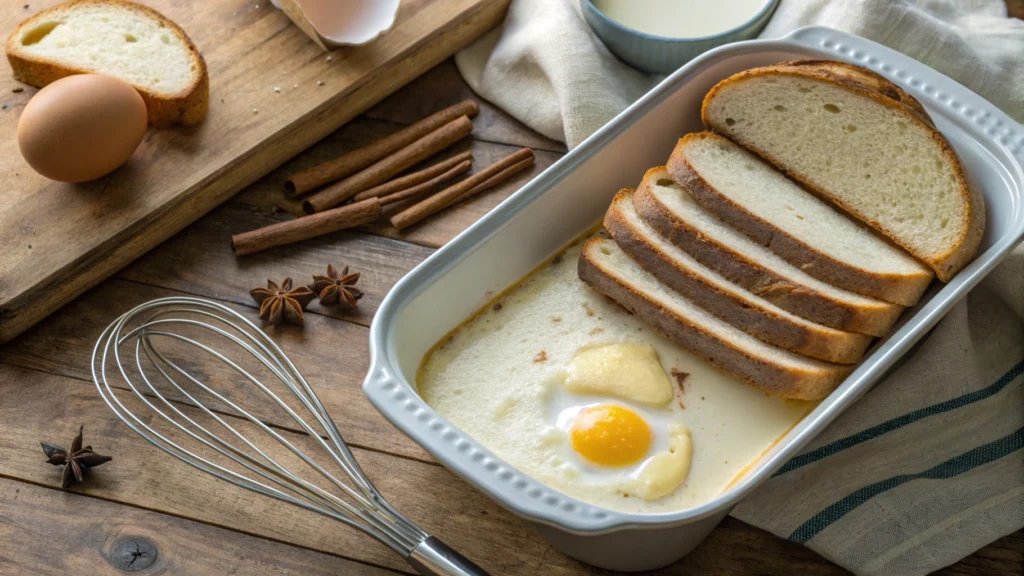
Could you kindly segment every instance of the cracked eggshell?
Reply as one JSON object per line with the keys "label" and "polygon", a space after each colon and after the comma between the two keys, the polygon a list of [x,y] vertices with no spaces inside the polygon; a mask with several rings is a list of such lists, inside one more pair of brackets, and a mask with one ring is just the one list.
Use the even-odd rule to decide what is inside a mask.
{"label": "cracked eggshell", "polygon": [[294,21],[298,17],[304,18],[305,22],[295,21],[303,30],[309,33],[308,27],[302,24],[308,23],[318,36],[317,40],[329,47],[336,47],[346,45],[361,45],[371,41],[390,28],[394,23],[399,5],[399,0],[272,0],[273,5],[285,11]]}

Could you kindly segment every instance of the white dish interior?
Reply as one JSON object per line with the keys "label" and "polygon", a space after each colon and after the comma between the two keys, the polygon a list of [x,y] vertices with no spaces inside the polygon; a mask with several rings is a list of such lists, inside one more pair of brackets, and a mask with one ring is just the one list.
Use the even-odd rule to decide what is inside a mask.
{"label": "white dish interior", "polygon": [[[391,421],[459,475],[514,512],[534,522],[576,535],[597,535],[630,528],[666,528],[724,515],[739,499],[798,452],[800,448],[867,390],[973,286],[982,279],[1024,236],[1024,131],[1017,123],[969,90],[915,61],[872,42],[829,29],[815,27],[800,29],[783,40],[743,42],[718,48],[692,61],[404,278],[387,297],[374,321],[371,333],[372,366],[363,388],[372,402]],[[609,511],[571,499],[518,472],[445,421],[416,395],[416,370],[429,348],[499,292],[508,287],[600,219],[618,188],[635,187],[648,167],[664,164],[678,137],[701,128],[699,113],[702,97],[718,80],[752,67],[805,58],[841,59],[867,67],[892,79],[918,98],[961,157],[971,177],[982,187],[987,205],[987,228],[978,257],[946,285],[934,284],[919,305],[907,311],[892,334],[880,342],[847,380],[777,444],[732,489],[705,504],[679,512],[659,514],[629,514]]]}

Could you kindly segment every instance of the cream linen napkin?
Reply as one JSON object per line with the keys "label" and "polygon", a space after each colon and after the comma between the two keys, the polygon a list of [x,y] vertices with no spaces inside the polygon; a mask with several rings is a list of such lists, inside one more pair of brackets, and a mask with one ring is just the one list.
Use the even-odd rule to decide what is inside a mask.
{"label": "cream linen napkin", "polygon": [[[811,548],[859,575],[919,575],[956,562],[984,545],[1024,526],[1024,319],[1024,247],[1019,247],[995,272],[958,304],[897,368],[809,446],[732,512],[736,517]],[[575,0],[513,0],[505,24],[455,56],[457,65],[472,88],[542,134],[575,146],[660,80],[634,70],[612,56],[583,21]],[[1019,121],[1024,121],[1024,22],[1007,18],[1004,0],[940,1],[783,0],[762,36],[775,38],[804,25],[825,25],[875,40],[928,64],[985,97]]]}

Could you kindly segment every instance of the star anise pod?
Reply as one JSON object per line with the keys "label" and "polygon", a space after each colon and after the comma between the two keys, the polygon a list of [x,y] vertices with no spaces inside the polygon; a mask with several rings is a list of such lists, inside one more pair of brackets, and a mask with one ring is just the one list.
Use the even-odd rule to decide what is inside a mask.
{"label": "star anise pod", "polygon": [[292,278],[286,278],[280,286],[268,279],[266,288],[254,288],[249,293],[260,307],[259,318],[276,325],[285,322],[298,325],[303,324],[303,310],[315,296],[309,288],[302,286],[292,289]]}
{"label": "star anise pod", "polygon": [[328,265],[327,276],[313,275],[314,282],[310,287],[320,300],[321,304],[328,305],[341,304],[348,308],[355,308],[359,299],[363,296],[363,292],[354,286],[360,278],[360,272],[349,274],[349,266],[344,266],[340,272],[331,265]]}
{"label": "star anise pod", "polygon": [[47,463],[64,466],[61,483],[62,488],[67,488],[74,482],[82,482],[86,469],[101,465],[112,460],[111,456],[103,456],[94,452],[91,446],[82,447],[84,427],[80,427],[78,435],[73,439],[70,452],[62,447],[51,443],[41,442],[42,448],[48,458]]}

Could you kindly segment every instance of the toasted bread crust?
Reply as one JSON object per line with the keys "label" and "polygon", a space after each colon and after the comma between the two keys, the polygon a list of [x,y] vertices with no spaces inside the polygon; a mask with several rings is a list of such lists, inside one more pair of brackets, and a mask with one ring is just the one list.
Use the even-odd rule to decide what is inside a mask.
{"label": "toasted bread crust", "polygon": [[642,318],[660,333],[715,365],[743,379],[751,385],[772,395],[801,400],[816,400],[826,397],[852,371],[852,367],[833,364],[824,365],[821,370],[799,370],[779,365],[767,359],[755,357],[741,348],[720,339],[689,319],[673,312],[620,280],[591,256],[589,250],[595,250],[605,240],[597,238],[587,242],[582,251],[578,263],[578,274],[583,281]]}
{"label": "toasted bread crust", "polygon": [[924,267],[919,274],[885,274],[866,270],[823,253],[747,210],[703,179],[686,158],[683,150],[687,142],[697,139],[720,139],[725,137],[706,132],[688,134],[679,141],[669,160],[667,167],[674,180],[693,195],[703,206],[758,243],[768,248],[815,278],[850,291],[908,307],[916,303],[931,281],[932,276]]}
{"label": "toasted bread crust", "polygon": [[[707,93],[702,104],[701,117],[706,128],[726,135],[763,158],[819,196],[832,202],[904,248],[929,265],[940,280],[947,282],[975,256],[985,229],[984,199],[979,189],[969,181],[958,157],[945,137],[940,133],[919,101],[884,77],[867,69],[843,62],[826,60],[806,60],[789,62],[747,70],[734,75],[720,82]],[[728,127],[716,125],[709,119],[710,102],[722,91],[755,77],[766,75],[797,76],[842,87],[871,99],[903,114],[908,120],[921,126],[938,146],[942,154],[953,167],[961,198],[966,206],[965,218],[960,224],[959,239],[947,253],[933,255],[916,253],[891,232],[839,198],[809,182],[805,176],[786,170],[768,150],[761,149],[730,133]]]}
{"label": "toasted bread crust", "polygon": [[134,86],[146,103],[149,123],[156,127],[166,127],[174,124],[189,125],[198,123],[205,117],[209,103],[209,78],[205,60],[181,27],[155,10],[126,0],[71,0],[40,12],[22,22],[8,38],[5,48],[15,78],[24,83],[41,88],[59,79],[76,74],[103,72],[98,70],[71,67],[48,59],[31,57],[22,53],[17,44],[24,30],[29,29],[53,13],[66,11],[77,5],[90,4],[113,5],[137,12],[164,23],[173,34],[186,44],[198,68],[197,77],[191,86],[176,94],[157,94],[139,86]]}
{"label": "toasted bread crust", "polygon": [[744,254],[732,250],[704,237],[701,232],[677,217],[650,192],[647,181],[664,168],[659,167],[649,170],[635,193],[633,201],[640,216],[664,237],[703,264],[714,270],[736,284],[787,311],[809,320],[835,329],[880,337],[886,335],[904,308],[898,305],[880,302],[874,307],[861,306],[835,298],[810,286],[798,283],[778,274]]}
{"label": "toasted bread crust", "polygon": [[618,193],[604,219],[604,225],[619,246],[636,262],[666,285],[721,319],[768,343],[791,351],[834,363],[847,364],[857,363],[872,340],[870,336],[837,330],[820,325],[797,323],[774,310],[737,296],[721,289],[674,263],[663,249],[645,237],[644,233],[621,212],[620,203],[632,202],[633,189],[624,189]]}

